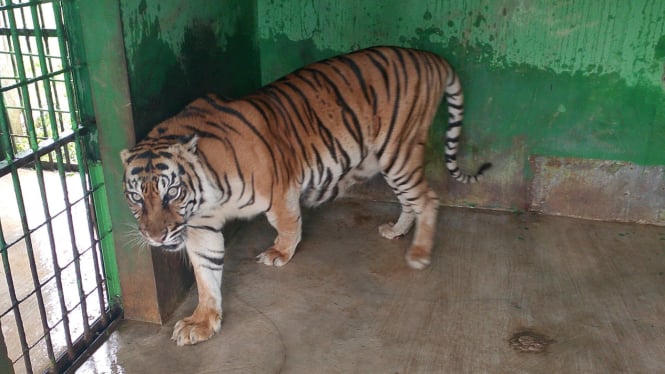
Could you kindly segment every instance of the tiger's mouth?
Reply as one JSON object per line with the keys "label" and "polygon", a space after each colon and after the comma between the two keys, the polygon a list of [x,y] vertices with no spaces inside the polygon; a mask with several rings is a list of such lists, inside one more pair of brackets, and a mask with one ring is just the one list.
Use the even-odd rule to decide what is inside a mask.
{"label": "tiger's mouth", "polygon": [[178,236],[170,239],[167,241],[162,242],[151,239],[144,234],[144,237],[149,245],[156,248],[167,251],[178,251],[184,248],[185,244],[185,240],[182,236]]}
{"label": "tiger's mouth", "polygon": [[166,251],[178,251],[184,248],[184,242],[185,241],[181,240],[179,242],[166,244],[162,244],[159,248]]}

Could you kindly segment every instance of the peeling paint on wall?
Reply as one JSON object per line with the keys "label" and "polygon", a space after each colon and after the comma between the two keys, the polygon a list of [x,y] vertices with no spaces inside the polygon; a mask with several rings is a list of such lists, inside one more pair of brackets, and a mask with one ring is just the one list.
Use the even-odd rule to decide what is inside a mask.
{"label": "peeling paint on wall", "polygon": [[604,74],[615,73],[629,85],[637,84],[660,85],[661,65],[652,61],[660,40],[665,36],[665,2],[658,0],[624,1],[562,1],[540,0],[527,1],[505,0],[435,0],[412,2],[392,0],[378,2],[286,0],[282,1],[259,1],[259,38],[269,40],[281,36],[293,41],[312,40],[318,49],[348,51],[355,46],[375,44],[403,44],[418,30],[436,30],[429,35],[429,42],[445,45],[451,38],[460,41],[467,47],[491,45],[494,51],[487,61],[491,69],[524,64],[558,73]]}

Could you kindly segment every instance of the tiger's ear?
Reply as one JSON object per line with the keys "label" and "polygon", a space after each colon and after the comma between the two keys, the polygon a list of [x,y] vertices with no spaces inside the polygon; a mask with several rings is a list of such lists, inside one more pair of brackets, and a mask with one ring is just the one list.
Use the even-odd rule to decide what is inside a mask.
{"label": "tiger's ear", "polygon": [[190,153],[194,154],[197,152],[198,148],[198,139],[199,139],[198,135],[195,134],[187,136],[183,136],[180,141],[181,144],[184,149],[185,150]]}
{"label": "tiger's ear", "polygon": [[127,163],[130,156],[130,153],[128,149],[122,149],[120,153],[120,157],[123,163]]}

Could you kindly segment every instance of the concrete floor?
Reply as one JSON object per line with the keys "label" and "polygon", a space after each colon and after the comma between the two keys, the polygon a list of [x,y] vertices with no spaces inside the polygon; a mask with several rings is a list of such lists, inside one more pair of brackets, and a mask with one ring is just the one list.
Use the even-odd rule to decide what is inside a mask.
{"label": "concrete floor", "polygon": [[437,243],[430,268],[420,272],[407,268],[402,256],[410,237],[389,242],[378,235],[376,226],[398,215],[398,207],[391,203],[340,201],[304,214],[304,238],[293,260],[281,269],[255,264],[253,257],[272,242],[274,233],[263,217],[245,225],[227,246],[227,259],[223,282],[224,318],[221,333],[201,345],[179,348],[169,339],[176,320],[191,313],[197,300],[194,291],[165,327],[123,320],[104,345],[77,371],[83,373],[475,373],[665,373],[665,228],[452,208],[441,208]]}

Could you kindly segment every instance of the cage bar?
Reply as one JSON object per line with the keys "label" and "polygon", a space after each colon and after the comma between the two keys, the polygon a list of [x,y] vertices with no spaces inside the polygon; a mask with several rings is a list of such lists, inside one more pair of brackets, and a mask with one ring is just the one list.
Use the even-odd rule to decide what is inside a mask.
{"label": "cage bar", "polygon": [[[42,326],[47,347],[47,353],[50,361],[55,363],[55,355],[50,335],[43,295],[41,290],[32,241],[30,235],[24,238],[26,245],[26,251],[29,258],[30,269],[35,290]],[[28,133],[30,147],[34,153],[38,148],[36,136],[35,124],[31,114],[31,106],[30,95],[27,84],[20,87],[22,95],[21,99],[25,108],[25,126]],[[21,224],[24,231],[29,231],[24,200],[22,195],[21,184],[16,169],[12,168],[12,177],[20,215],[21,217]],[[25,81],[26,77],[26,73],[18,34],[12,32],[10,36],[13,42],[17,65],[18,74],[21,80]],[[45,216],[49,216],[48,207],[46,203],[46,196],[42,172],[39,158],[35,157],[35,163],[38,179],[39,188],[43,204]],[[9,11],[8,16],[9,26],[13,32],[16,28],[16,21],[13,12]],[[47,225],[50,239],[52,239],[52,227]],[[51,241],[52,247],[55,242]]]}
{"label": "cage bar", "polygon": [[[0,58],[11,61],[10,70],[0,75],[0,181],[10,179],[17,212],[15,219],[20,222],[20,233],[13,233],[8,238],[4,230],[5,212],[0,219],[0,256],[9,305],[0,303],[0,320],[5,324],[13,315],[10,340],[17,346],[9,349],[13,367],[29,373],[37,371],[61,372],[70,366],[120,314],[119,287],[115,276],[105,274],[108,268],[115,269],[111,230],[101,166],[89,139],[95,132],[90,99],[87,95],[84,61],[69,48],[67,37],[76,34],[76,23],[67,32],[63,21],[73,9],[65,8],[60,0],[16,2],[9,0],[0,0],[0,38],[5,38],[7,50],[0,50]],[[34,322],[25,318],[25,306],[36,303],[39,314],[36,333]],[[7,116],[8,110],[23,114],[20,127]],[[27,201],[23,194],[27,183],[34,189],[34,197]],[[17,279],[28,279],[31,289],[17,289]],[[28,262],[26,267],[13,267],[16,259]],[[63,197],[55,202],[52,194],[57,193]],[[20,142],[27,140],[27,148],[19,148]],[[11,105],[5,103],[5,95],[10,95]],[[51,303],[47,308],[45,292]]]}

